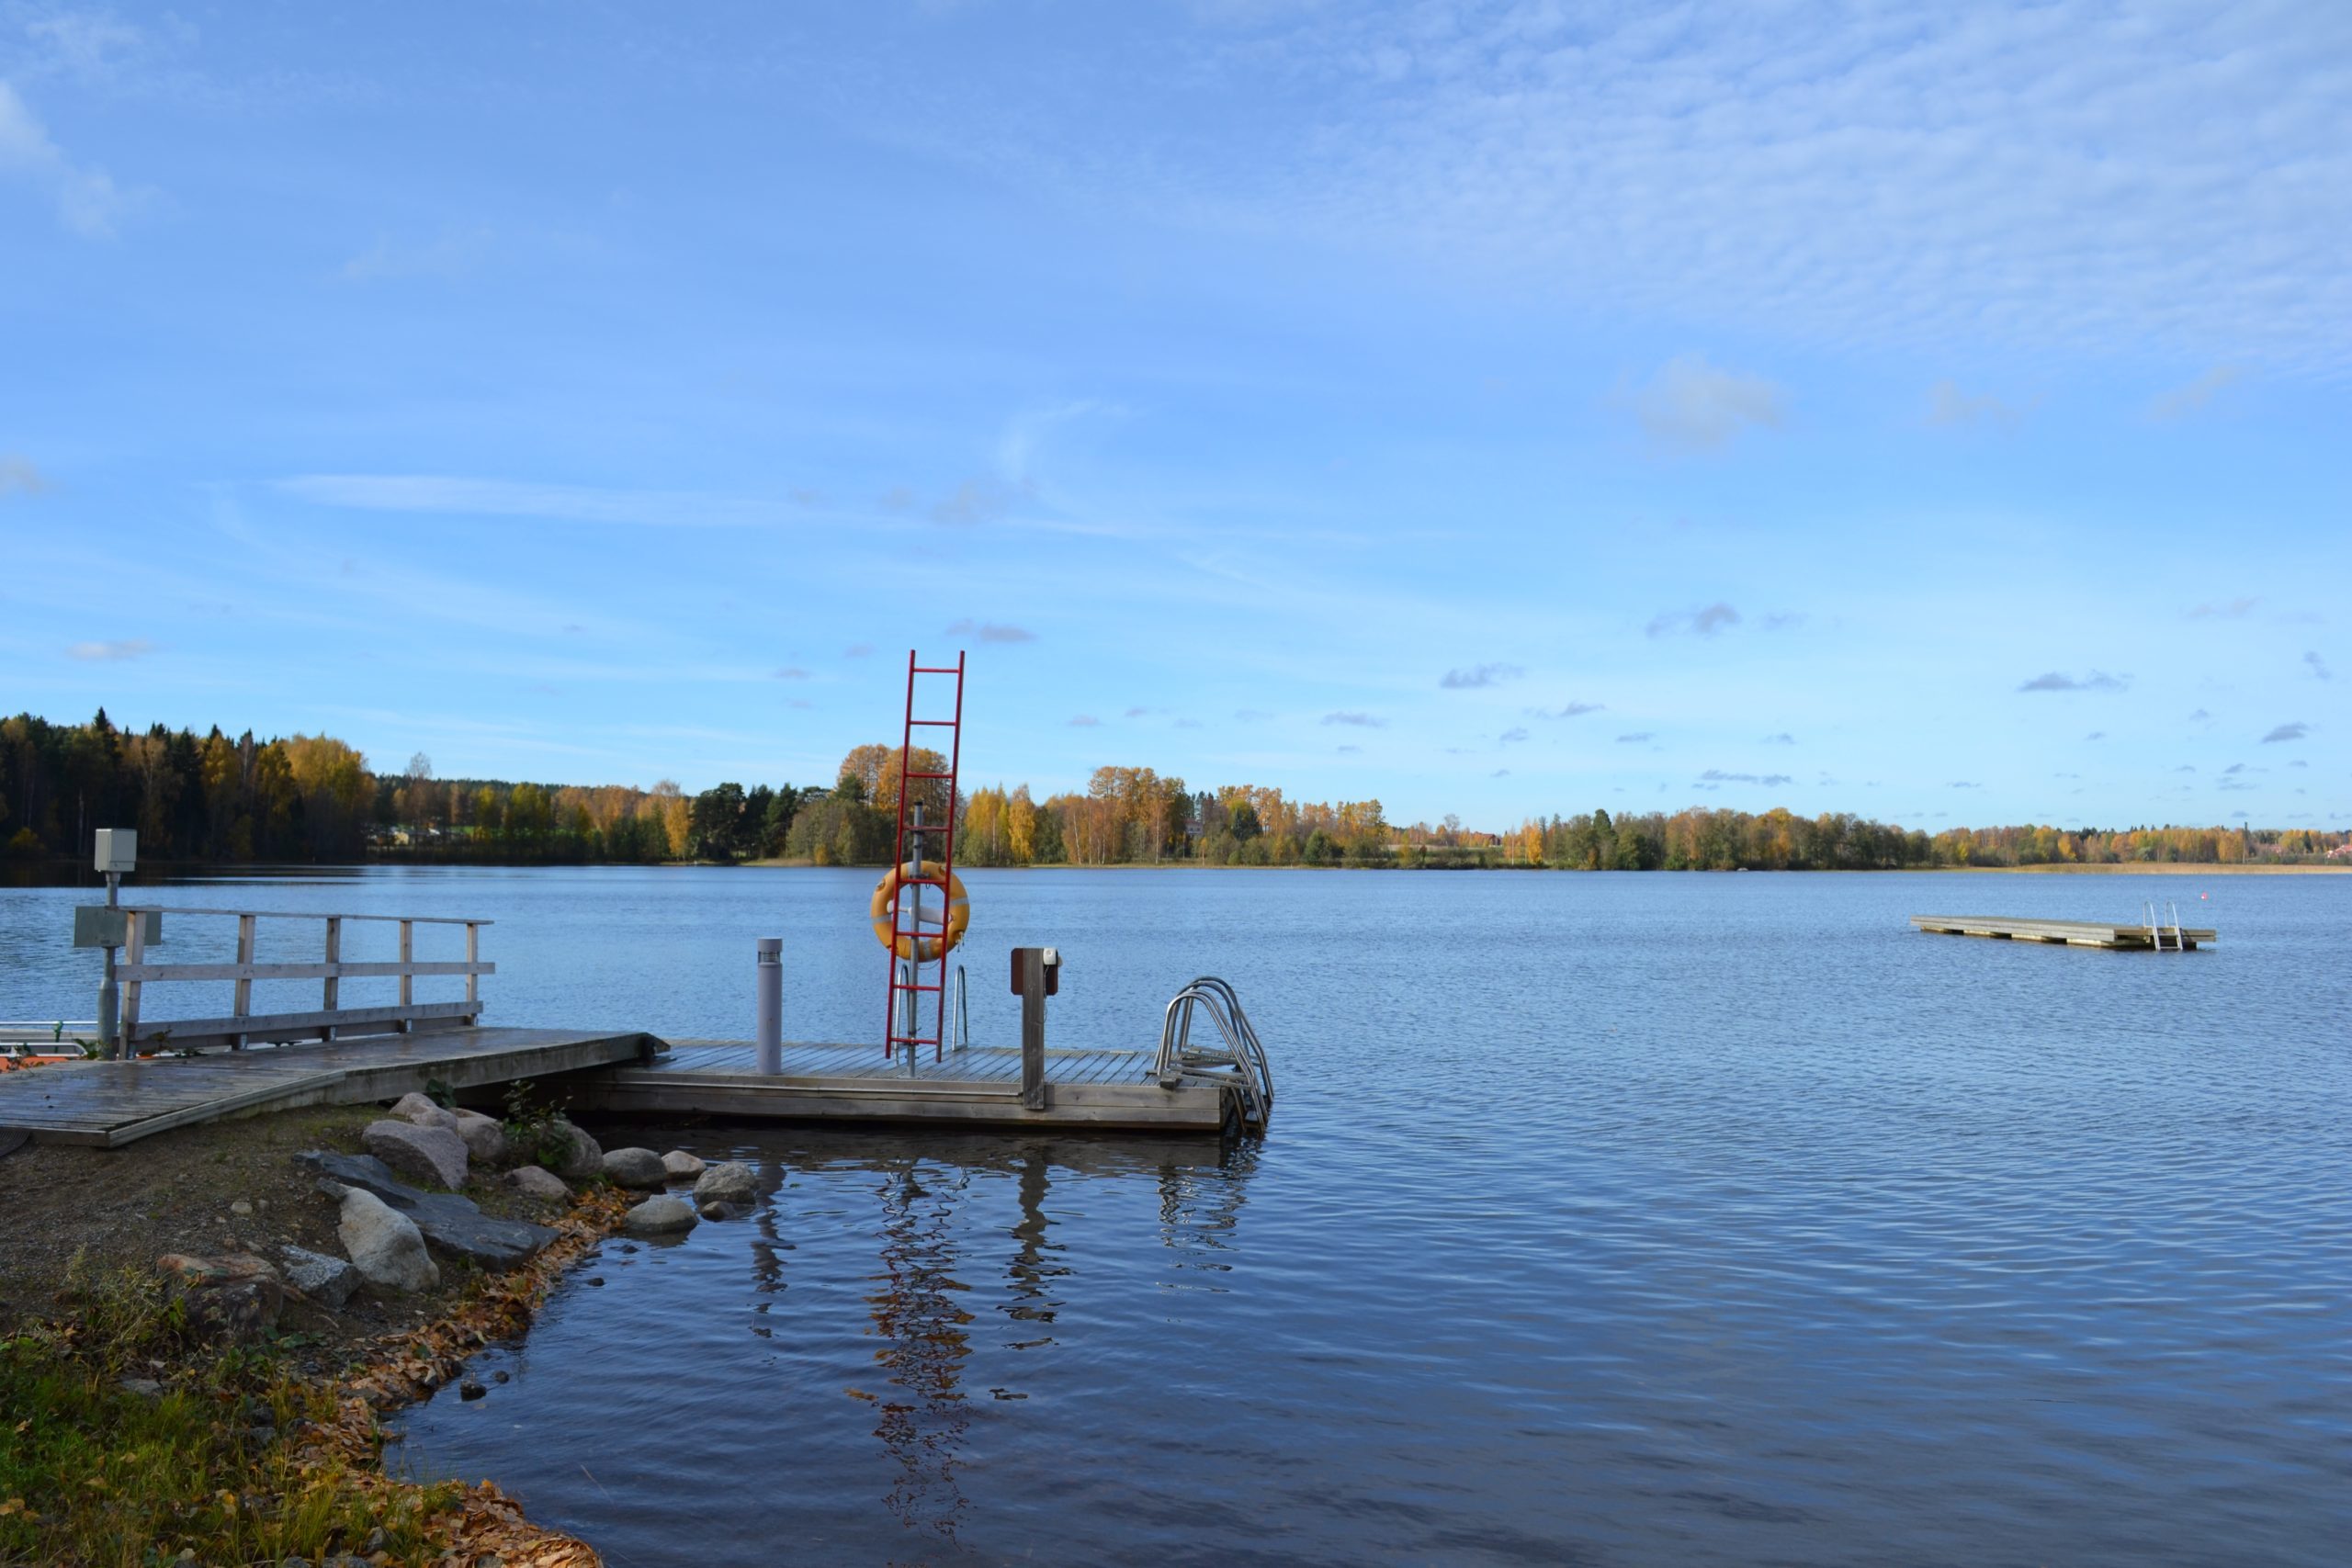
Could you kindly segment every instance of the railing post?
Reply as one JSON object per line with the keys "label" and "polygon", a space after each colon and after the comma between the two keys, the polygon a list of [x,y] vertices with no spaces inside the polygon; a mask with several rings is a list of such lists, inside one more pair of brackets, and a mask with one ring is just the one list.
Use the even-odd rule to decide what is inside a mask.
{"label": "railing post", "polygon": [[[237,964],[241,972],[234,985],[233,1017],[242,1020],[251,1015],[252,981],[249,974],[242,973],[254,964],[257,919],[255,915],[248,913],[238,916]],[[240,1032],[232,1042],[232,1050],[242,1050],[246,1043],[245,1036]]]}
{"label": "railing post", "polygon": [[[325,921],[324,961],[331,970],[322,982],[322,1010],[332,1013],[339,1007],[339,977],[332,969],[340,960],[341,919],[337,917],[328,917]],[[335,1028],[331,1022],[322,1027],[322,1035],[323,1041],[331,1043],[335,1039]]]}
{"label": "railing post", "polygon": [[1046,976],[1045,950],[1034,946],[1016,949],[1022,1006],[1021,1043],[1021,1091],[1023,1109],[1034,1111],[1046,1110],[1045,1059]]}
{"label": "railing post", "polygon": [[759,939],[757,944],[755,1044],[757,1072],[771,1076],[781,1074],[781,939]]}
{"label": "railing post", "polygon": [[466,978],[466,1000],[469,1006],[468,1023],[477,1022],[479,1016],[479,976],[472,968],[479,961],[479,922],[469,920],[466,924],[466,960],[469,969]]}
{"label": "railing post", "polygon": [[[413,921],[404,919],[399,921],[399,1006],[404,1010],[413,1006],[413,977],[411,969],[413,959]],[[411,1032],[413,1021],[404,1017],[396,1021],[396,1032],[402,1033]]]}
{"label": "railing post", "polygon": [[[135,1037],[139,1021],[142,982],[134,977],[124,983],[119,1028],[119,1060],[134,1061],[136,1054]],[[134,968],[143,963],[143,920],[134,909],[127,918],[125,956],[127,964]]]}

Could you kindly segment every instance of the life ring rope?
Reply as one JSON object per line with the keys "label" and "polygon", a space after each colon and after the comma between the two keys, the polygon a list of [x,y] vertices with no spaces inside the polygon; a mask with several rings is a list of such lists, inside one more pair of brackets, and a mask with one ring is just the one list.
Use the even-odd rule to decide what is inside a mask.
{"label": "life ring rope", "polygon": [[[970,914],[968,896],[959,877],[933,859],[891,866],[876,886],[869,905],[870,923],[878,942],[902,960],[931,962],[941,958],[960,941],[969,925]],[[940,935],[896,934],[896,901],[900,889],[907,885],[935,886],[944,875],[947,900],[946,917]]]}

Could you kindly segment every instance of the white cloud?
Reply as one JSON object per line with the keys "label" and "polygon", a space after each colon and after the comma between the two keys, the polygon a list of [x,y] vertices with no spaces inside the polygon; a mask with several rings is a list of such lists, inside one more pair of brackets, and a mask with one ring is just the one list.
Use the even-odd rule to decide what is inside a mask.
{"label": "white cloud", "polygon": [[31,495],[40,493],[48,488],[48,479],[29,459],[15,454],[0,454],[0,497],[15,494]]}
{"label": "white cloud", "polygon": [[1775,384],[1761,378],[1717,368],[1697,355],[1683,355],[1668,362],[1633,397],[1633,408],[1645,431],[1660,443],[1681,451],[1720,449],[1747,426],[1778,427],[1785,417],[1785,393]]}
{"label": "white cloud", "polygon": [[0,80],[0,176],[15,175],[46,189],[55,205],[60,222],[83,238],[108,238],[133,198],[119,188],[105,170],[74,162],[51,139],[43,125],[8,83]]}
{"label": "white cloud", "polygon": [[86,641],[72,645],[65,650],[70,658],[84,661],[119,661],[141,658],[155,651],[155,646],[145,638],[131,638],[123,640]]}
{"label": "white cloud", "polygon": [[2223,391],[2245,378],[2243,367],[2232,365],[2222,365],[2208,370],[2188,383],[2161,394],[2151,402],[2151,416],[2160,420],[2177,419],[2204,410]]}
{"label": "white cloud", "polygon": [[1968,395],[1951,379],[1943,379],[1930,387],[1928,423],[1934,426],[1952,428],[1986,424],[2004,426],[2015,425],[2020,417],[2018,411],[1992,395]]}

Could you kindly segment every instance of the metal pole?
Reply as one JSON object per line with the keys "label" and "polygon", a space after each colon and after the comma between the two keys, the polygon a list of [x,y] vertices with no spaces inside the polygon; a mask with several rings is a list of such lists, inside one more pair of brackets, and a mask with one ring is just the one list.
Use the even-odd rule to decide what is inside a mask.
{"label": "metal pole", "polygon": [[[909,985],[919,984],[922,969],[922,886],[918,880],[909,887],[914,897],[910,923],[912,933],[908,968]],[[920,799],[911,802],[910,852],[911,877],[920,878],[923,873],[923,807]],[[920,993],[910,989],[905,993],[906,1006],[902,1034],[910,1038],[918,1032]],[[917,1048],[910,1043],[906,1051],[905,1076],[917,1077]],[[905,778],[906,764],[911,761],[911,749],[902,751],[901,789],[910,789],[914,782]]]}
{"label": "metal pole", "polygon": [[781,939],[759,939],[757,945],[755,1042],[757,1050],[757,1072],[771,1076],[781,1074]]}
{"label": "metal pole", "polygon": [[[127,1055],[127,1043],[119,1038],[119,989],[117,976],[116,943],[108,942],[103,946],[104,968],[98,1001],[97,1030],[101,1050],[119,1059]],[[107,887],[107,906],[111,910],[119,907],[119,873],[110,871],[106,874]]]}

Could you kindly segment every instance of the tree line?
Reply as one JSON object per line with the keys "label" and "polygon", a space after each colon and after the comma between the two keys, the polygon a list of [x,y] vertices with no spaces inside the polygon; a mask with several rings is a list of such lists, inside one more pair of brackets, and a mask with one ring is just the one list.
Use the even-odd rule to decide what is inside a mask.
{"label": "tree line", "polygon": [[[102,711],[86,725],[54,725],[28,714],[0,720],[0,854],[24,860],[81,858],[98,826],[137,827],[142,861],[347,863],[368,859],[514,863],[655,863],[784,859],[820,864],[882,865],[891,857],[899,819],[899,751],[880,742],[854,748],[827,785],[722,784],[690,796],[667,779],[649,789],[438,777],[421,753],[399,772],[373,772],[358,750],[327,735],[275,738],[115,728]],[[1624,870],[1888,869],[2142,862],[2293,863],[2352,858],[2352,834],[2244,828],[2150,827],[2066,830],[2041,825],[1951,829],[1932,835],[1849,815],[1716,810],[1534,817],[1500,834],[1464,828],[1458,818],[1396,825],[1378,801],[1293,801],[1279,788],[1239,784],[1198,790],[1147,767],[1103,766],[1079,790],[1035,799],[1028,786],[985,785],[951,801],[944,781],[918,780],[908,809],[934,828],[955,818],[958,863],[982,866],[1153,864]],[[918,747],[907,764],[912,773],[945,772],[944,757]]]}

